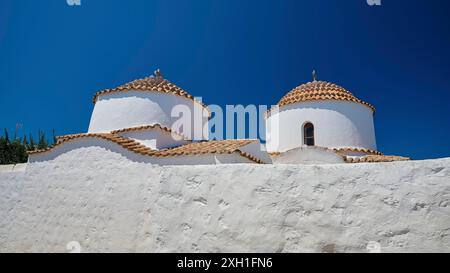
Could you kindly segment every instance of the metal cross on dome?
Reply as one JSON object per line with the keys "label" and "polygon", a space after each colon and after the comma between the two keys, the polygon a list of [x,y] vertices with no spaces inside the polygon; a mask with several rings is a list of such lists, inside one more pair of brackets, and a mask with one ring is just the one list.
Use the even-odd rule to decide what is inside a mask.
{"label": "metal cross on dome", "polygon": [[316,70],[313,70],[312,75],[314,83],[316,80],[317,82],[317,75]]}
{"label": "metal cross on dome", "polygon": [[156,69],[158,70],[154,71],[154,76],[158,78],[162,78],[162,74],[160,70],[161,69]]}

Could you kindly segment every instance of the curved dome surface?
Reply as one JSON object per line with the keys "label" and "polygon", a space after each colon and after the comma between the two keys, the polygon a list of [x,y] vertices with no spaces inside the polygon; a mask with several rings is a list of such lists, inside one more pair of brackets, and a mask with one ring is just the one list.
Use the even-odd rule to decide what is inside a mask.
{"label": "curved dome surface", "polygon": [[192,140],[202,140],[207,139],[208,133],[206,129],[210,113],[207,107],[199,101],[195,100],[193,96],[174,84],[164,79],[159,71],[156,71],[154,76],[136,80],[113,89],[106,89],[97,93],[94,98],[94,108],[92,113],[88,131],[90,133],[109,133],[113,131],[136,127],[159,125],[165,127],[170,128],[175,132],[182,134],[185,138]]}
{"label": "curved dome surface", "polygon": [[[335,149],[351,149],[377,151],[374,123],[374,117],[375,107],[368,103],[356,98],[353,94],[337,84],[317,80],[315,72],[313,72],[313,81],[298,86],[282,97],[278,104],[280,109],[276,111],[269,110],[266,119],[266,146],[268,152],[284,152],[296,148],[309,145]],[[310,135],[306,136],[306,125],[313,129],[308,131]]]}
{"label": "curved dome surface", "polygon": [[93,99],[93,103],[95,104],[100,96],[113,93],[131,91],[138,91],[157,92],[162,93],[171,94],[184,97],[194,101],[200,104],[205,108],[208,108],[202,102],[195,100],[194,96],[193,96],[186,91],[176,85],[165,79],[164,79],[159,71],[156,71],[154,76],[147,77],[142,79],[138,79],[112,89],[105,89],[96,93]]}
{"label": "curved dome surface", "polygon": [[361,104],[367,106],[375,113],[375,108],[374,106],[355,97],[353,94],[342,87],[333,83],[322,81],[313,81],[308,83],[303,84],[295,88],[285,95],[278,103],[279,107],[283,106],[307,101],[328,100],[336,100],[353,102]]}

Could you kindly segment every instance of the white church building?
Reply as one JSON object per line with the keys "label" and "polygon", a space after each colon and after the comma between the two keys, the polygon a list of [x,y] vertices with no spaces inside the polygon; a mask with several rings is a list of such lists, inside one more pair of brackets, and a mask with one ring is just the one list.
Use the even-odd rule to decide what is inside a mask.
{"label": "white church building", "polygon": [[[332,83],[319,81],[314,72],[313,81],[295,88],[282,97],[277,106],[266,112],[266,145],[262,145],[257,139],[223,140],[208,140],[210,112],[208,107],[181,88],[163,78],[161,73],[158,69],[153,76],[133,81],[113,89],[107,89],[96,93],[93,100],[94,108],[87,133],[58,137],[58,142],[49,149],[29,152],[29,163],[56,160],[68,160],[72,157],[83,158],[93,161],[111,159],[111,151],[117,156],[144,163],[163,165],[197,165],[243,163],[268,164],[302,164],[378,162],[409,160],[409,158],[394,156],[386,156],[377,150],[374,125],[375,107],[357,98],[344,88]],[[176,131],[171,128],[178,128],[179,116],[173,115],[173,110],[177,107],[191,112],[189,126],[183,126],[181,130]]]}

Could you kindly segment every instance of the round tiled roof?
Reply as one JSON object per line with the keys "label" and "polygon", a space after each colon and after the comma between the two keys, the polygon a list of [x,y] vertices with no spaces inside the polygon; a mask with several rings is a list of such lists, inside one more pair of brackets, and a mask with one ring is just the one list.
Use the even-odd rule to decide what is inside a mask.
{"label": "round tiled roof", "polygon": [[138,79],[133,81],[112,89],[106,89],[96,93],[93,99],[94,104],[96,103],[99,96],[112,93],[131,91],[141,91],[166,93],[184,97],[199,103],[205,108],[207,109],[207,106],[201,102],[197,100],[190,94],[181,88],[174,84],[163,78],[158,69],[154,76],[146,77],[148,78]]}
{"label": "round tiled roof", "polygon": [[323,100],[332,100],[349,101],[359,103],[368,107],[375,113],[375,107],[372,105],[357,98],[351,93],[342,87],[333,83],[322,81],[314,81],[298,86],[288,93],[278,102],[279,107],[291,104],[308,101]]}

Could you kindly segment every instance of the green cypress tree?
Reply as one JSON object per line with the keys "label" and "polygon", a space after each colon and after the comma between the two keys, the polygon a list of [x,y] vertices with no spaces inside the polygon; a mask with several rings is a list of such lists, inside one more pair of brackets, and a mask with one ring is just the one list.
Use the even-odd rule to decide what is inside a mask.
{"label": "green cypress tree", "polygon": [[9,139],[9,135],[7,130],[5,128],[4,133],[5,134],[0,136],[0,164],[10,164],[25,163],[28,159],[27,148],[29,144],[25,135],[23,138],[19,138],[18,139],[16,135],[13,139]]}
{"label": "green cypress tree", "polygon": [[19,160],[19,145],[17,140],[12,140],[9,146],[9,163],[7,164],[14,164],[18,162]]}
{"label": "green cypress tree", "polygon": [[16,141],[11,142],[10,149],[10,160],[8,164],[12,164],[25,163],[27,160],[27,155],[25,146],[23,145],[19,139],[14,140]]}
{"label": "green cypress tree", "polygon": [[27,138],[27,137],[25,134],[23,137],[22,144],[24,147],[28,149],[29,144]]}
{"label": "green cypress tree", "polygon": [[3,164],[10,164],[11,160],[11,150],[9,136],[7,129],[5,127],[4,132],[5,143],[4,146],[4,156],[2,165]]}
{"label": "green cypress tree", "polygon": [[56,132],[54,128],[52,131],[53,141],[52,145],[55,145],[57,142]]}
{"label": "green cypress tree", "polygon": [[34,151],[36,148],[36,146],[31,133],[29,135],[30,139],[28,149],[28,151]]}
{"label": "green cypress tree", "polygon": [[25,135],[22,137],[17,137],[16,133],[14,134],[14,138],[10,139],[7,129],[4,129],[3,135],[0,135],[0,164],[12,164],[23,163],[27,162],[28,158],[27,150],[28,151],[39,149],[45,149],[57,143],[57,139],[55,134],[55,130],[52,131],[53,138],[49,141],[46,137],[45,132],[41,130],[38,131],[38,143],[35,142],[31,133],[29,134],[29,138]]}
{"label": "green cypress tree", "polygon": [[26,163],[28,158],[28,155],[26,151],[26,146],[22,145],[24,144],[20,142],[22,141],[17,141],[16,144],[17,145],[15,149],[16,155],[16,161],[13,163]]}
{"label": "green cypress tree", "polygon": [[5,139],[8,144],[9,142],[9,137],[7,129],[5,127],[4,131]]}
{"label": "green cypress tree", "polygon": [[6,150],[7,145],[5,137],[3,136],[4,135],[0,136],[0,165],[2,164],[6,164],[6,156],[7,148]]}
{"label": "green cypress tree", "polygon": [[39,130],[39,138],[38,147],[36,148],[40,149],[38,150],[45,149],[48,147],[47,139],[46,141],[45,133],[43,131]]}
{"label": "green cypress tree", "polygon": [[21,151],[21,161],[25,163],[26,162],[28,161],[28,152],[27,154],[29,144],[27,139],[26,135],[24,135],[22,140]]}

